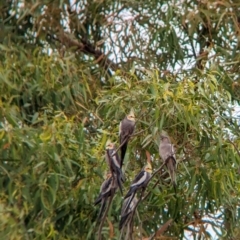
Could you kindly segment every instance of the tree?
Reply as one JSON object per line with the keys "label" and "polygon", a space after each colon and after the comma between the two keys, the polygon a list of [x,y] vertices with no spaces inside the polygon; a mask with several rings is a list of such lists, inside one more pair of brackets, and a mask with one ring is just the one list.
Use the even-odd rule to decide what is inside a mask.
{"label": "tree", "polygon": [[[234,112],[240,101],[239,59],[240,1],[107,1],[19,1],[9,0],[1,3],[0,66],[0,147],[1,219],[0,236],[5,239],[93,239],[96,233],[98,208],[93,205],[107,169],[104,159],[106,139],[110,138],[118,144],[118,124],[132,106],[137,114],[136,135],[130,140],[125,161],[126,177],[125,192],[133,178],[146,162],[146,151],[150,153],[154,170],[162,164],[158,154],[159,134],[162,130],[167,132],[175,146],[178,163],[177,192],[175,196],[165,169],[150,181],[146,191],[147,196],[138,206],[134,219],[134,236],[146,238],[155,233],[178,239],[184,238],[184,234],[189,234],[194,238],[207,238],[214,232],[221,238],[238,239],[240,234],[239,229],[239,168],[240,156],[239,113]],[[104,238],[118,239],[120,233],[117,229],[121,208],[122,198],[118,191],[112,202],[102,233]],[[157,231],[172,218],[172,224],[164,231]],[[214,230],[209,232],[210,225]]]}

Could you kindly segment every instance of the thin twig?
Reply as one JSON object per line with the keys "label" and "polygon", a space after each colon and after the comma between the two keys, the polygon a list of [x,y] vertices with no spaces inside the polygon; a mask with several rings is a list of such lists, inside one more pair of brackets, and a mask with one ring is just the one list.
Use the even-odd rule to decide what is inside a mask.
{"label": "thin twig", "polygon": [[142,222],[140,218],[139,213],[136,208],[136,215],[137,213],[138,220],[140,224],[140,230],[139,228],[140,232],[140,239],[142,239]]}
{"label": "thin twig", "polygon": [[152,178],[159,172],[160,172],[163,167],[165,166],[166,162],[164,162],[152,175],[149,179],[148,182],[149,183]]}
{"label": "thin twig", "polygon": [[[143,201],[150,195],[151,191],[150,191],[142,198],[142,202]],[[160,181],[161,180],[157,180],[157,181],[152,188],[153,189],[157,186]],[[162,177],[166,175],[167,173],[168,172],[164,172],[161,176]]]}
{"label": "thin twig", "polygon": [[164,233],[162,232],[165,232],[171,223],[172,223],[173,219],[170,219],[161,227],[149,238],[148,239],[148,240],[152,240],[156,237],[158,237]]}
{"label": "thin twig", "polygon": [[153,121],[148,127],[148,128],[142,130],[136,133],[131,135],[131,137],[140,135],[141,133],[147,130],[155,124],[157,120]]}
{"label": "thin twig", "polygon": [[[150,195],[151,191],[150,191],[143,197],[142,201],[143,201]],[[160,181],[161,180],[157,180],[157,181],[152,188],[153,190],[155,188]]]}
{"label": "thin twig", "polygon": [[239,156],[240,156],[240,152],[237,147],[236,144],[229,139],[227,140],[233,145]]}

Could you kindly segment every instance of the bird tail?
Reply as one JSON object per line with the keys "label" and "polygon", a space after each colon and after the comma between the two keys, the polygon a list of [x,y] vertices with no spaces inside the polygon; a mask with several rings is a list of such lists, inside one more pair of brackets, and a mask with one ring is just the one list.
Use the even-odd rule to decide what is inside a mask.
{"label": "bird tail", "polygon": [[124,158],[126,153],[128,142],[128,140],[124,139],[125,143],[121,146],[121,167],[120,165],[121,169],[124,161]]}
{"label": "bird tail", "polygon": [[114,177],[116,178],[117,184],[119,188],[122,195],[123,195],[122,185],[123,179],[123,175],[121,169],[117,168],[116,175]]}
{"label": "bird tail", "polygon": [[117,176],[117,180],[120,191],[123,196],[122,183],[121,176]]}
{"label": "bird tail", "polygon": [[175,188],[177,184],[176,181],[176,176],[175,169],[174,171],[170,171],[171,179],[173,186],[175,186]]}
{"label": "bird tail", "polygon": [[127,193],[124,198],[125,199],[131,196],[132,194],[134,198],[135,194],[135,192],[137,187],[135,186],[131,187],[130,189]]}
{"label": "bird tail", "polygon": [[176,182],[173,182],[173,186],[175,194],[177,193],[177,187]]}
{"label": "bird tail", "polygon": [[121,171],[121,180],[124,184],[125,180],[125,177],[123,173],[122,174],[122,169]]}
{"label": "bird tail", "polygon": [[103,212],[104,212],[107,200],[108,199],[102,199],[102,202],[101,206],[97,220],[98,223],[101,219],[103,214]]}
{"label": "bird tail", "polygon": [[94,204],[95,206],[101,202],[102,198],[101,194],[100,196],[97,196],[99,197],[95,200]]}
{"label": "bird tail", "polygon": [[177,184],[176,179],[176,163],[175,159],[173,159],[172,157],[166,160],[168,161],[166,162],[167,166],[168,169],[170,174],[171,180],[172,183],[175,191],[176,193],[176,188]]}
{"label": "bird tail", "polygon": [[133,212],[130,212],[122,216],[121,217],[119,224],[119,230],[121,230],[126,224],[130,218],[130,216],[129,215]]}
{"label": "bird tail", "polygon": [[[122,216],[126,215],[129,211],[129,207],[134,198],[135,194],[135,192],[131,193],[133,194],[128,195],[129,199],[128,199],[126,204],[125,207],[122,212]],[[125,200],[127,198],[125,195]]]}

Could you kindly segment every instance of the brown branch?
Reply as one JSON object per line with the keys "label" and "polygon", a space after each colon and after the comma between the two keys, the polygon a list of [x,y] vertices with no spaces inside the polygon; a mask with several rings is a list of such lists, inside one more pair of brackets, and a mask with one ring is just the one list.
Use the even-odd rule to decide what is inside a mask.
{"label": "brown branch", "polygon": [[[143,201],[150,195],[151,191],[150,191],[142,198],[142,202]],[[160,181],[161,180],[157,180],[157,181],[152,188],[153,190],[155,188]]]}
{"label": "brown branch", "polygon": [[152,178],[159,172],[160,172],[163,167],[165,166],[166,162],[164,162],[152,175],[148,181],[148,184]]}
{"label": "brown branch", "polygon": [[158,237],[164,233],[172,222],[173,222],[173,219],[170,219],[161,227],[149,238],[148,239],[148,240],[152,240],[156,237]]}
{"label": "brown branch", "polygon": [[97,63],[101,65],[105,70],[110,70],[108,69],[115,70],[119,69],[119,66],[107,57],[101,50],[97,49],[97,47],[90,43],[85,40],[82,39],[80,42],[74,39],[67,34],[62,31],[61,30],[57,37],[50,36],[53,38],[53,39],[58,41],[64,45],[69,48],[74,48],[78,51],[94,56],[95,59]]}
{"label": "brown branch", "polygon": [[[143,201],[150,195],[151,191],[150,191],[142,198],[142,202]],[[157,180],[157,181],[152,188],[153,189],[157,186],[160,181],[161,180]],[[162,174],[161,175],[162,178],[164,176],[169,173],[165,172]],[[150,178],[149,182],[151,180]],[[159,172],[161,169],[158,171]],[[154,174],[155,174],[155,173],[154,172]]]}

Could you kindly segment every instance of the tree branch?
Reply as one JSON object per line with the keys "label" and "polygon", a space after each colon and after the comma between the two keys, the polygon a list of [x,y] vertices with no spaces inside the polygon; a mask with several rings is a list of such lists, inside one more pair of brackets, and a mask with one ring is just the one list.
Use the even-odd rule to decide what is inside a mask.
{"label": "tree branch", "polygon": [[148,240],[152,240],[156,237],[158,237],[164,233],[172,222],[173,220],[174,219],[170,219],[161,227],[149,238],[148,239]]}
{"label": "tree branch", "polygon": [[85,54],[86,54],[94,56],[95,59],[97,64],[101,65],[105,70],[109,70],[110,69],[115,71],[115,70],[119,69],[119,66],[111,60],[100,50],[95,46],[89,42],[85,40],[82,39],[80,42],[74,39],[67,34],[62,31],[61,30],[57,37],[50,35],[52,38],[53,39],[58,41],[64,45],[69,48],[74,48],[78,51],[82,52]]}

